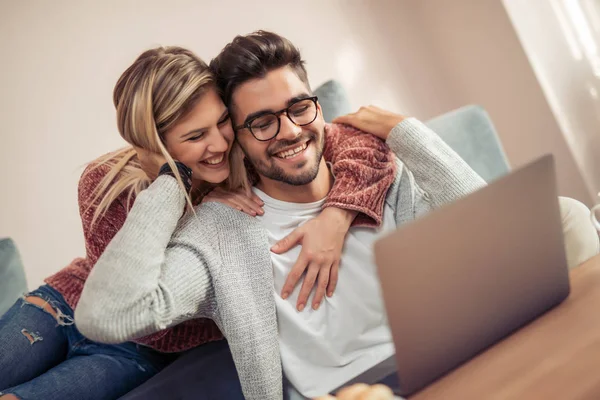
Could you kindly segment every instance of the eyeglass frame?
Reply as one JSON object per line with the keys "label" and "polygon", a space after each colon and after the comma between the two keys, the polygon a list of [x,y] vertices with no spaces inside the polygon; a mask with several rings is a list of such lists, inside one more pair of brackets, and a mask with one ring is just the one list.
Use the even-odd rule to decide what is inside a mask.
{"label": "eyeglass frame", "polygon": [[[287,107],[283,109],[276,112],[265,112],[264,114],[258,115],[243,124],[232,128],[236,131],[243,129],[248,129],[254,138],[259,141],[264,142],[269,141],[277,137],[280,132],[281,126],[281,115],[285,114],[288,119],[295,125],[300,127],[308,125],[312,123],[317,119],[318,113],[318,96],[312,96],[308,97],[299,99]],[[263,117],[270,114],[274,115],[277,119],[278,126],[277,131],[273,136],[267,139],[260,139],[256,137],[250,126],[252,122],[259,118]],[[315,107],[315,115],[313,119],[309,122],[304,124],[298,124],[289,116],[288,111],[289,109],[298,103],[306,100],[310,100],[314,103]]]}

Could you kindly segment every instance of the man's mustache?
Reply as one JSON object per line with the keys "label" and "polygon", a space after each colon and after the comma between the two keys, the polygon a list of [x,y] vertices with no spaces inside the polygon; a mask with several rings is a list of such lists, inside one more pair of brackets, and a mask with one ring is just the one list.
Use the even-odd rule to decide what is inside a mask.
{"label": "man's mustache", "polygon": [[271,146],[268,150],[269,156],[272,156],[284,149],[292,147],[300,143],[307,142],[310,140],[316,140],[317,136],[315,132],[308,132],[300,135],[294,140],[282,140],[278,141]]}

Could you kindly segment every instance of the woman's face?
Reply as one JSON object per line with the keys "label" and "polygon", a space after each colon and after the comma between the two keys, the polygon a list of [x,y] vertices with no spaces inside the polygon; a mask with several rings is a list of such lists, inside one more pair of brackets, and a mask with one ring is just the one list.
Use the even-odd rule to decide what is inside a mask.
{"label": "woman's face", "polygon": [[164,136],[166,148],[170,155],[176,160],[181,162],[192,169],[194,183],[208,182],[213,183],[221,183],[229,177],[230,170],[228,161],[230,149],[234,139],[234,135],[228,111],[215,90],[211,89],[204,94],[186,117],[171,128]]}

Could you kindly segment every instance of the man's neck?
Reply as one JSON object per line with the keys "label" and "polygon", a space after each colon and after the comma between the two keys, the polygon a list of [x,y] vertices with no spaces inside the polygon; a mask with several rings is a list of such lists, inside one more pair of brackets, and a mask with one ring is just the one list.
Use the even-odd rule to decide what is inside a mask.
{"label": "man's neck", "polygon": [[305,185],[297,186],[266,178],[261,176],[259,181],[256,185],[256,187],[272,198],[282,201],[294,203],[309,203],[321,200],[327,196],[333,184],[333,178],[326,164],[324,159],[321,159],[317,176],[313,181]]}

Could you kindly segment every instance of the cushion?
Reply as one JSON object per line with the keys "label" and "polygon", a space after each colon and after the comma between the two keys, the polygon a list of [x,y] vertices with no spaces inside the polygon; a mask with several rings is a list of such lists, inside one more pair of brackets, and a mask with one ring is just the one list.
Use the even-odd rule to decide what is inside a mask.
{"label": "cushion", "polygon": [[317,88],[314,93],[319,99],[319,103],[321,106],[323,111],[323,115],[326,122],[331,122],[336,117],[347,114],[356,110],[352,110],[345,90],[341,84],[334,80],[329,80]]}
{"label": "cushion", "polygon": [[12,239],[8,238],[0,239],[0,315],[3,315],[14,303],[16,299],[27,291],[27,285],[23,266],[17,249]]}
{"label": "cushion", "polygon": [[508,173],[510,168],[502,146],[492,122],[488,114],[481,106],[468,105],[434,118],[425,123],[434,131],[488,183]]}

